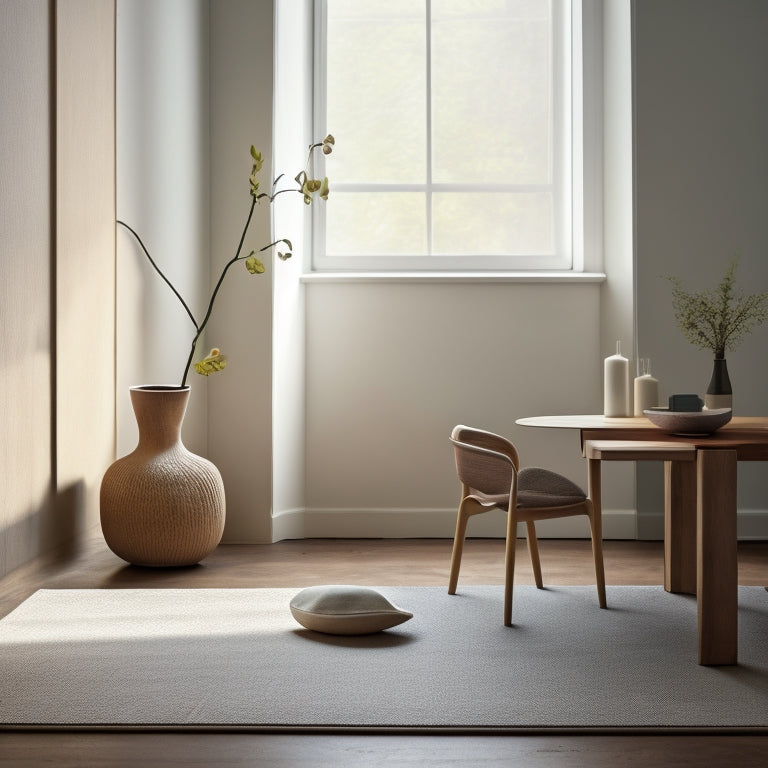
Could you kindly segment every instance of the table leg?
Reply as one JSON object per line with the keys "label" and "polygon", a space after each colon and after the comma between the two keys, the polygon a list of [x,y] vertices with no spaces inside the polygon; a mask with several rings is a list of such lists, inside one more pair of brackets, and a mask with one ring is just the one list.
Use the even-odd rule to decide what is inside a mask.
{"label": "table leg", "polygon": [[696,561],[696,521],[697,509],[696,504],[697,482],[696,463],[691,461],[665,461],[665,534],[664,587],[668,592],[690,594],[696,594],[697,584]]}
{"label": "table leg", "polygon": [[591,533],[598,591],[599,604],[602,609],[607,607],[606,596],[603,555],[602,550],[602,511],[601,488],[601,459],[588,459],[588,495],[592,502],[594,516],[591,522]]}
{"label": "table leg", "polygon": [[699,449],[697,453],[697,543],[698,645],[699,663],[703,665],[731,665],[737,663],[738,648],[737,495],[737,454],[736,450]]}
{"label": "table leg", "polygon": [[601,492],[601,461],[598,459],[588,459],[588,495],[592,500],[595,511],[600,515],[602,511]]}

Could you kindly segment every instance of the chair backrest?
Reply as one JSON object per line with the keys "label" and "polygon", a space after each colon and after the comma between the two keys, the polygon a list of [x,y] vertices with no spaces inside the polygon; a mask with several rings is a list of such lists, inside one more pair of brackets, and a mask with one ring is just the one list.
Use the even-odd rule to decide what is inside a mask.
{"label": "chair backrest", "polygon": [[519,459],[517,451],[512,443],[500,436],[493,433],[458,424],[453,430],[450,439],[454,447],[457,474],[461,483],[470,488],[489,495],[508,494],[512,486],[513,479],[519,467]]}

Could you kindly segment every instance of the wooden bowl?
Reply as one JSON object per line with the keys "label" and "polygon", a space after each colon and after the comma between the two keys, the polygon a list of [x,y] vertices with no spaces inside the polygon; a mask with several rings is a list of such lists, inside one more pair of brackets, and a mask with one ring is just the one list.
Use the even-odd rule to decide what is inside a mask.
{"label": "wooden bowl", "polygon": [[731,420],[732,416],[732,408],[705,410],[698,412],[690,412],[670,411],[666,408],[660,407],[644,410],[643,414],[655,425],[665,432],[671,434],[689,436],[698,436],[711,434]]}

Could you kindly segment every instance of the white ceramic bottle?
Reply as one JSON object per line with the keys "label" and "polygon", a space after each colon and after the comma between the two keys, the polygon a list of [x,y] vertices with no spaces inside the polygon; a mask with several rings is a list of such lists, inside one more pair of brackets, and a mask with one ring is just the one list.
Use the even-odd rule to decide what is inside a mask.
{"label": "white ceramic bottle", "polygon": [[605,358],[604,363],[604,415],[608,417],[625,417],[630,414],[629,399],[629,360],[621,355],[620,341],[617,341],[616,354]]}

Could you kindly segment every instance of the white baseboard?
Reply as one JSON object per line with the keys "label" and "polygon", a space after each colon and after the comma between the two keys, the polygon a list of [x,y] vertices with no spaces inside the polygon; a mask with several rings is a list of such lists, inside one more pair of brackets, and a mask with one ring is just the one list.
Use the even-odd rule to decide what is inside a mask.
{"label": "white baseboard", "polygon": [[[390,509],[314,510],[299,509],[282,512],[272,517],[272,542],[286,539],[323,538],[454,538],[456,515],[456,509]],[[539,538],[589,538],[589,528],[586,518],[572,517],[536,523]],[[636,539],[635,510],[605,510],[603,514],[603,539]],[[497,510],[470,518],[467,533],[468,537],[504,537],[506,522],[504,512]],[[522,526],[518,535],[524,535]]]}
{"label": "white baseboard", "polygon": [[[737,523],[737,535],[739,540],[768,540],[768,510],[760,509],[739,509]],[[664,516],[662,511],[656,514],[645,514],[637,516],[637,540],[663,540],[664,534]]]}

